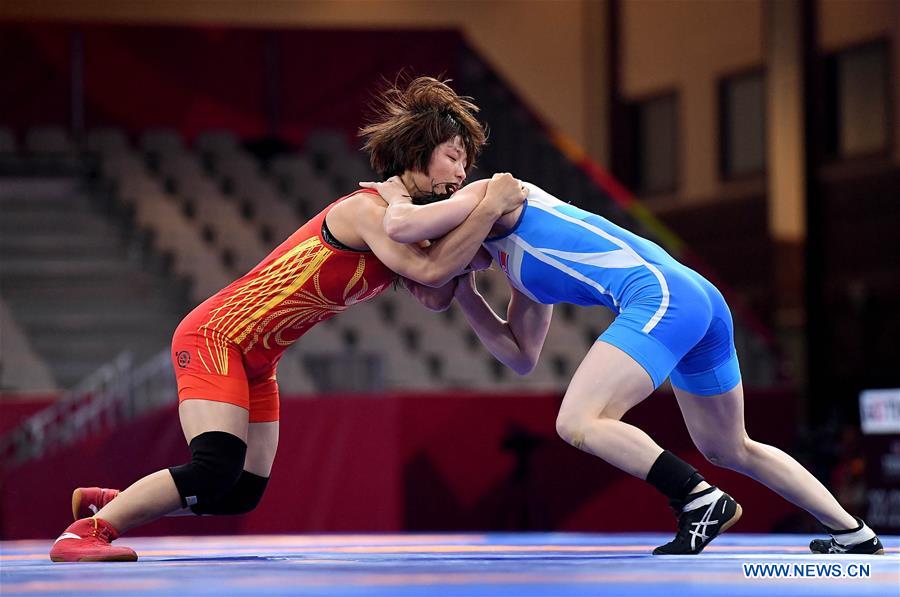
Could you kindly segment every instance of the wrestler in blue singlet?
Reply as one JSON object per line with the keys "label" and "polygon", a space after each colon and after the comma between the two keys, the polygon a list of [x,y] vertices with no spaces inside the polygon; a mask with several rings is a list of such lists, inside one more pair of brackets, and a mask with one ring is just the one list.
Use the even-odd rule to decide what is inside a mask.
{"label": "wrestler in blue singlet", "polygon": [[507,275],[512,285],[533,300],[545,304],[564,302],[580,305],[603,305],[618,314],[611,326],[599,338],[626,352],[646,370],[657,388],[669,375],[674,386],[694,394],[713,395],[732,389],[740,382],[740,374],[733,338],[733,323],[727,304],[719,291],[703,277],[675,260],[659,246],[616,225],[604,218],[563,202],[530,183],[524,183],[530,191],[516,226],[503,235],[488,238],[484,244]]}

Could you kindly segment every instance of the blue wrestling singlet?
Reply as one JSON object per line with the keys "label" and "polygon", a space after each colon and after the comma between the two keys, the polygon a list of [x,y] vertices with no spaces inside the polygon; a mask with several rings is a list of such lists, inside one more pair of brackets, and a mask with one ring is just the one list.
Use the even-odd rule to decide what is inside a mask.
{"label": "blue wrestling singlet", "polygon": [[719,291],[703,277],[675,260],[659,246],[616,225],[604,218],[563,202],[530,183],[524,183],[530,191],[517,224],[504,235],[489,238],[483,243],[509,278],[511,285],[533,300],[546,304],[565,302],[581,305],[603,305],[618,314],[613,324],[598,338],[621,349],[637,361],[648,373],[656,388],[669,376],[676,387],[695,394],[712,395],[727,391],[740,383],[740,374],[733,338],[733,322],[727,304]]}

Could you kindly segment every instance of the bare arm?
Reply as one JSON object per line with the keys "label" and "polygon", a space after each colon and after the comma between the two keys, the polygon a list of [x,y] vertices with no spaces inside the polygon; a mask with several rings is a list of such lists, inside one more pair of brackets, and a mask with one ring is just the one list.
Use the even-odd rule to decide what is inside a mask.
{"label": "bare arm", "polygon": [[485,347],[499,360],[522,376],[530,373],[535,367],[548,332],[552,314],[552,306],[536,303],[513,287],[506,320],[498,317],[477,290],[474,283],[474,274],[458,280],[455,295],[468,322]]}
{"label": "bare arm", "polygon": [[483,201],[461,225],[426,249],[413,244],[398,243],[390,239],[384,231],[382,224],[385,208],[369,200],[362,203],[354,223],[359,235],[365,243],[386,266],[402,276],[420,284],[436,288],[443,286],[464,270],[471,261],[496,220],[504,212],[498,201]]}
{"label": "bare arm", "polygon": [[426,205],[414,205],[406,189],[396,176],[382,183],[360,183],[363,187],[376,189],[389,205],[383,221],[385,232],[395,242],[410,243],[439,238],[463,222],[484,197],[489,181],[476,181],[453,194],[449,199]]}
{"label": "bare arm", "polygon": [[456,277],[443,286],[438,288],[432,288],[404,278],[403,283],[407,289],[426,309],[437,312],[446,311],[452,303],[457,281]]}
{"label": "bare arm", "polygon": [[[426,286],[405,278],[402,279],[404,285],[411,294],[427,309],[435,312],[446,311],[452,303],[459,277],[456,277],[443,286],[436,288]],[[464,275],[470,272],[485,270],[490,267],[492,260],[491,254],[482,247],[478,251],[470,264],[466,267]]]}
{"label": "bare arm", "polygon": [[424,285],[436,288],[443,286],[465,270],[478,251],[481,244],[498,218],[524,201],[524,194],[518,186],[510,183],[511,177],[504,175],[497,184],[489,184],[484,198],[464,222],[425,250],[415,245],[397,243],[388,237],[382,226],[385,207],[369,198],[363,198],[358,204],[358,210],[352,222],[356,232],[363,241],[385,265],[402,276]]}

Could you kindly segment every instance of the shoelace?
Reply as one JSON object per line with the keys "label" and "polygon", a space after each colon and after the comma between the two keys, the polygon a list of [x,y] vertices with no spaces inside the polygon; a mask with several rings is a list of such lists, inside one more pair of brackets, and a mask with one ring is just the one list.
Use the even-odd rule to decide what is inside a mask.
{"label": "shoelace", "polygon": [[103,540],[108,543],[112,542],[111,541],[110,534],[110,530],[105,527],[101,529],[97,520],[97,519],[92,517],[91,519],[93,523],[92,536]]}

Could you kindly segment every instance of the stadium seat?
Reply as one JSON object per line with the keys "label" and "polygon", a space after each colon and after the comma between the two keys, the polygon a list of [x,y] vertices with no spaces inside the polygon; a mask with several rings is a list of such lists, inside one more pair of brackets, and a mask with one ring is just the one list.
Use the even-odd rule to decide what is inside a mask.
{"label": "stadium seat", "polygon": [[48,126],[42,126],[31,129],[27,132],[25,146],[26,150],[32,154],[39,155],[53,155],[72,154],[74,147],[68,134],[62,127]]}
{"label": "stadium seat", "polygon": [[184,143],[180,134],[173,129],[156,129],[146,131],[140,138],[139,146],[143,152],[151,154],[157,154],[174,153],[184,149]]}
{"label": "stadium seat", "polygon": [[0,127],[0,155],[7,154],[16,154],[18,151],[18,145],[14,134],[11,129],[4,127]]}
{"label": "stadium seat", "polygon": [[194,142],[194,147],[200,152],[209,154],[218,155],[236,150],[240,144],[238,138],[232,131],[224,130],[209,130],[198,134]]}
{"label": "stadium seat", "polygon": [[7,306],[0,299],[0,327],[3,331],[3,340],[0,344],[0,390],[18,393],[53,391],[57,389],[57,385],[47,364],[36,354],[27,337],[16,322]]}
{"label": "stadium seat", "polygon": [[85,138],[84,146],[88,151],[106,156],[112,157],[130,151],[129,143],[127,137],[122,129],[111,127],[90,130],[86,133]]}

